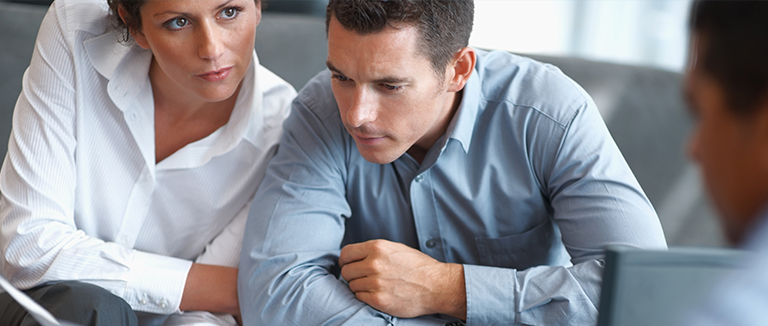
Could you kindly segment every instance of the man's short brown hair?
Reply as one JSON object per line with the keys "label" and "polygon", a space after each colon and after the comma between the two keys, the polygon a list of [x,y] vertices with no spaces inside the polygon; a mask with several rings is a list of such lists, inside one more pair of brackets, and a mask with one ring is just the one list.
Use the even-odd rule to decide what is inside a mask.
{"label": "man's short brown hair", "polygon": [[473,25],[474,11],[474,4],[472,0],[330,0],[326,11],[326,33],[332,17],[336,18],[345,29],[351,30],[363,35],[380,32],[387,27],[397,28],[399,23],[412,24],[419,30],[421,40],[417,50],[429,58],[434,70],[439,76],[443,76],[445,69],[456,52],[467,46]]}

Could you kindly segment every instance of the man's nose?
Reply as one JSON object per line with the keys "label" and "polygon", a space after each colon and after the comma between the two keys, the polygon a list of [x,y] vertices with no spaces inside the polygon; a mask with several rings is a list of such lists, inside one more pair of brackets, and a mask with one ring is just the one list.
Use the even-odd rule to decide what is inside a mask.
{"label": "man's nose", "polygon": [[347,121],[350,126],[356,128],[360,127],[363,125],[376,119],[376,107],[374,98],[368,91],[361,87],[356,89],[352,102],[347,113]]}

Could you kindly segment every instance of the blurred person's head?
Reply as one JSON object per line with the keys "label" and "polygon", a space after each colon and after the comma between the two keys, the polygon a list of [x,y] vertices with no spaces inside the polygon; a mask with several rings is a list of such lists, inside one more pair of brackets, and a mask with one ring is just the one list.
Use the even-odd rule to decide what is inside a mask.
{"label": "blurred person's head", "polygon": [[689,154],[699,163],[706,186],[721,218],[727,237],[733,242],[741,242],[761,210],[768,208],[768,1],[695,1],[692,8],[690,24],[691,32],[691,53],[686,74],[685,90],[690,109],[696,121],[689,145]]}
{"label": "blurred person's head", "polygon": [[327,6],[326,23],[328,39],[328,66],[332,73],[332,88],[344,125],[355,141],[359,151],[366,160],[380,164],[392,162],[407,152],[419,161],[427,151],[444,133],[460,101],[460,93],[472,72],[476,59],[475,51],[467,47],[473,24],[474,6],[472,0],[399,0],[381,1],[359,0],[331,0]]}

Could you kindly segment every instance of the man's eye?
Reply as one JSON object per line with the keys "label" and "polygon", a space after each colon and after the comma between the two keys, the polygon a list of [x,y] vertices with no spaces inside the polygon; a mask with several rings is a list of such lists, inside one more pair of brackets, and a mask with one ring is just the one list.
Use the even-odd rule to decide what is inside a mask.
{"label": "man's eye", "polygon": [[348,81],[349,79],[348,77],[336,74],[333,74],[332,76],[333,78],[338,80],[339,81]]}
{"label": "man's eye", "polygon": [[184,27],[189,23],[187,19],[182,17],[178,17],[170,20],[165,24],[167,27],[174,30],[183,28]]}
{"label": "man's eye", "polygon": [[386,89],[390,91],[394,91],[398,90],[402,88],[402,86],[398,86],[387,84],[382,84],[382,86]]}

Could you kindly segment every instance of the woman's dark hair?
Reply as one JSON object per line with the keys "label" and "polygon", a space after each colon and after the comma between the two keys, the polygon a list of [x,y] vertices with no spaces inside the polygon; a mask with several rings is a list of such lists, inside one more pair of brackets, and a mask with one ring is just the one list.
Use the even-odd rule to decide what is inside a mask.
{"label": "woman's dark hair", "polygon": [[330,0],[326,12],[326,33],[332,17],[336,18],[343,27],[363,35],[380,32],[386,27],[395,27],[399,23],[414,24],[421,34],[420,52],[428,56],[435,71],[439,76],[443,75],[446,66],[457,51],[467,46],[473,25],[474,11],[474,4],[472,0],[382,0],[378,1],[364,0]]}
{"label": "woman's dark hair", "polygon": [[[128,42],[132,39],[130,35],[130,30],[139,30],[141,27],[140,7],[145,3],[145,0],[107,0],[110,10],[110,19],[115,27],[121,32],[121,36],[120,41],[124,42]],[[125,21],[118,15],[118,10],[121,6],[125,11]]]}
{"label": "woman's dark hair", "polygon": [[736,113],[748,115],[758,107],[759,102],[768,99],[768,1],[726,1],[698,0],[693,3],[690,24],[691,31],[703,37],[705,48],[699,48],[699,64],[705,71],[713,76],[724,89],[727,103]]}

